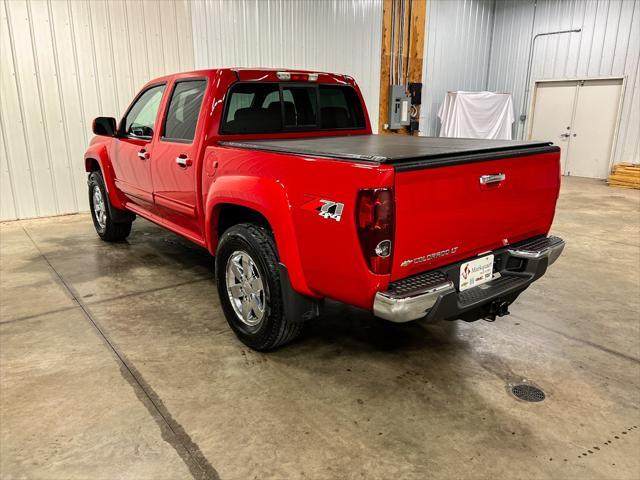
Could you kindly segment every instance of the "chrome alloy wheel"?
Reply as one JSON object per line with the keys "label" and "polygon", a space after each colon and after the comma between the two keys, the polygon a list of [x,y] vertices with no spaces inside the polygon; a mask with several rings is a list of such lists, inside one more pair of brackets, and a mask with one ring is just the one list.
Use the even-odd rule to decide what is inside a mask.
{"label": "chrome alloy wheel", "polygon": [[261,277],[258,268],[256,264],[249,254],[244,251],[234,251],[228,259],[226,267],[226,284],[228,296],[232,306],[238,318],[247,326],[254,327],[262,321],[265,315],[266,300],[266,295]]}
{"label": "chrome alloy wheel", "polygon": [[105,202],[100,189],[98,185],[93,186],[93,209],[97,223],[103,230],[106,226],[107,218]]}

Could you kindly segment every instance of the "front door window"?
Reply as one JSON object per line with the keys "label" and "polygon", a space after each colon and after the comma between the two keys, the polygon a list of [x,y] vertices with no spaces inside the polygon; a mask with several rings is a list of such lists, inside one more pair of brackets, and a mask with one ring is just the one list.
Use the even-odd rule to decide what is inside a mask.
{"label": "front door window", "polygon": [[140,96],[130,109],[124,120],[123,133],[128,136],[132,136],[140,138],[152,138],[157,114],[165,86],[163,85],[158,85],[147,90]]}

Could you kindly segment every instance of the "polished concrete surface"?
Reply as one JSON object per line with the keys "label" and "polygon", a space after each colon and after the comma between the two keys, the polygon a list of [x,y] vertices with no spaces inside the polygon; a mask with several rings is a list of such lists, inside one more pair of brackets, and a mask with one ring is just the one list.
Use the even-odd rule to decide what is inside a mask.
{"label": "polished concrete surface", "polygon": [[[610,188],[595,180],[566,178],[553,231],[568,243],[560,260],[511,307],[512,315],[494,322],[392,325],[374,319],[364,312],[334,303],[297,343],[264,355],[245,348],[228,329],[220,308],[212,276],[212,259],[203,251],[145,221],[137,220],[128,242],[107,245],[96,237],[88,214],[2,224],[1,228],[0,414],[0,478],[77,479],[295,479],[474,479],[478,478],[639,479],[640,470],[640,192]],[[508,385],[525,381],[541,387],[548,397],[541,403],[528,403],[514,399]]]}

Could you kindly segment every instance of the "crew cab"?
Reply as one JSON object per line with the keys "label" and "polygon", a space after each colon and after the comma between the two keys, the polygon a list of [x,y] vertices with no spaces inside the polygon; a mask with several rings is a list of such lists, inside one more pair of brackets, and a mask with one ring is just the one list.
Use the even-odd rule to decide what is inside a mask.
{"label": "crew cab", "polygon": [[509,305],[559,257],[565,242],[549,234],[560,186],[560,149],[548,142],[500,141],[373,134],[367,111],[355,80],[347,75],[291,70],[221,68],[176,74],[154,79],[141,89],[118,124],[114,118],[100,117],[93,121],[94,138],[85,154],[92,219],[98,235],[105,241],[124,241],[137,214],[196,243],[214,255],[217,290],[228,323],[243,343],[257,350],[271,350],[297,337],[304,323],[318,316],[325,298],[370,310],[377,316],[392,322],[490,319],[507,314]]}

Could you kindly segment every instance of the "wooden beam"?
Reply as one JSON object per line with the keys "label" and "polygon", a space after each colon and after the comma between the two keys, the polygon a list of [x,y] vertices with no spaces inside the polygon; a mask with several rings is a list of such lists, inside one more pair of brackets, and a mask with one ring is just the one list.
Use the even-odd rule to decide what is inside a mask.
{"label": "wooden beam", "polygon": [[389,100],[388,91],[391,63],[391,18],[392,0],[384,0],[383,5],[381,63],[380,78],[379,113],[379,134],[387,133],[383,126],[388,123],[388,102]]}
{"label": "wooden beam", "polygon": [[[402,61],[405,68],[409,59],[408,82],[421,82],[424,53],[425,24],[426,14],[426,0],[385,0],[383,6],[382,44],[381,55],[380,86],[379,127],[381,134],[408,134],[408,129],[403,128],[397,131],[384,130],[384,125],[388,123],[388,112],[391,58],[392,53],[399,51],[399,42],[402,41],[404,53],[403,58],[397,57],[398,61]],[[394,1],[398,4],[403,1],[405,2],[405,30],[404,37],[398,40],[394,46],[391,45],[392,41],[391,35],[392,27],[392,10]],[[396,33],[398,30],[398,24],[399,18],[396,18]],[[411,15],[409,19],[409,7],[411,3]],[[404,83],[404,79],[400,79],[400,83]]]}
{"label": "wooden beam", "polygon": [[422,82],[422,75],[424,56],[424,51],[426,12],[426,0],[413,0],[412,11],[412,16],[410,24],[412,29],[411,34],[409,52],[409,82]]}

